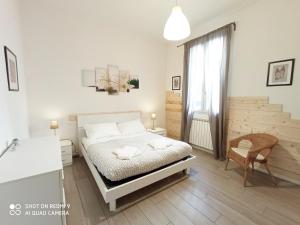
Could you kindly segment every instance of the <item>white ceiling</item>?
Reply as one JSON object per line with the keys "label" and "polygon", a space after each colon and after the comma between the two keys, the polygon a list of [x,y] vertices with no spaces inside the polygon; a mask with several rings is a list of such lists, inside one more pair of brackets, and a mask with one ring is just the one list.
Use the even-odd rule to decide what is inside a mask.
{"label": "white ceiling", "polygon": [[[163,31],[164,25],[170,13],[172,8],[175,4],[177,0],[41,0],[43,1],[38,0],[39,3],[47,4],[49,6],[57,8],[65,8],[66,5],[70,6],[70,10],[76,9],[85,15],[90,15],[95,19],[105,21],[109,20],[112,23],[123,28],[129,29],[134,31],[141,32],[159,39],[163,40]],[[181,6],[192,27],[217,15],[225,13],[243,5],[248,4],[258,0],[178,0],[179,5]]]}
{"label": "white ceiling", "polygon": [[[170,14],[172,8],[175,4],[177,0],[101,0],[101,4],[105,5],[105,11],[111,15],[116,21],[116,22],[139,30],[162,39],[162,35],[165,22]],[[255,0],[179,0],[178,2],[189,20],[192,27],[210,18],[234,9]]]}

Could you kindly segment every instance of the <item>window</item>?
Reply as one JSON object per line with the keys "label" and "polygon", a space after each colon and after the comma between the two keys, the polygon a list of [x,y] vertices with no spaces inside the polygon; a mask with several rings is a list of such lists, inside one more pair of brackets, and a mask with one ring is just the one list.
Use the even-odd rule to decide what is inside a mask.
{"label": "window", "polygon": [[200,42],[195,45],[191,47],[190,51],[189,60],[189,82],[190,106],[193,110],[193,112],[208,112],[209,108],[212,98],[216,100],[212,102],[218,102],[220,86],[220,66],[222,62],[223,46],[223,37],[220,37],[209,40],[211,41]]}

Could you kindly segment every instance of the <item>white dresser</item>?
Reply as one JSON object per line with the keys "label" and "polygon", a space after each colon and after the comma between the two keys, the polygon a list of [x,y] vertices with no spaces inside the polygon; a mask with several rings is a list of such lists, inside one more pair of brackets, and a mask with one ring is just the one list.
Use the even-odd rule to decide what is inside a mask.
{"label": "white dresser", "polygon": [[63,175],[60,144],[57,137],[46,137],[42,138],[35,138],[21,141],[15,151],[8,151],[0,160],[0,223],[7,225],[63,225],[66,223],[65,216],[65,212],[62,208],[65,203],[63,184]]}

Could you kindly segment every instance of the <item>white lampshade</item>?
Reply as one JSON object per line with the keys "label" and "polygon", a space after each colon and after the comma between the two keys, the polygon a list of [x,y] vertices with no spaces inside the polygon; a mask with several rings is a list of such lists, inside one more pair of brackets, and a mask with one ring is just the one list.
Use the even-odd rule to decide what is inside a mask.
{"label": "white lampshade", "polygon": [[164,32],[164,38],[168,40],[174,41],[178,41],[187,38],[190,34],[190,26],[189,22],[186,17],[183,13],[180,7],[181,6],[175,6],[172,10],[172,12],[167,21],[165,25]]}
{"label": "white lampshade", "polygon": [[152,112],[151,117],[153,120],[156,119],[156,115],[157,114],[153,113]]}
{"label": "white lampshade", "polygon": [[50,129],[58,129],[59,125],[58,127],[58,121],[56,120],[52,120],[50,123]]}

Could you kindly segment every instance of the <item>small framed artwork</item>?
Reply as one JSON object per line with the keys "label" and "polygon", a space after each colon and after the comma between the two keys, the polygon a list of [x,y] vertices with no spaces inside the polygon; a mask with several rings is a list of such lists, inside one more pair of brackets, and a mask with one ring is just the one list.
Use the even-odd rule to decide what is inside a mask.
{"label": "small framed artwork", "polygon": [[93,70],[83,70],[81,71],[82,77],[82,86],[85,87],[96,87],[95,75],[95,71]]}
{"label": "small framed artwork", "polygon": [[137,75],[131,75],[129,80],[128,82],[130,89],[139,89],[139,76]]}
{"label": "small framed artwork", "polygon": [[17,66],[17,58],[15,54],[6,46],[4,46],[5,59],[6,63],[7,77],[8,83],[8,87],[9,91],[19,91],[18,71]]}
{"label": "small framed artwork", "polygon": [[293,77],[294,69],[295,59],[287,59],[289,60],[284,60],[272,62],[269,63],[268,73],[267,82],[267,86],[281,86],[292,85],[293,81]]}
{"label": "small framed artwork", "polygon": [[180,90],[181,88],[181,76],[173,76],[172,79],[172,90]]}
{"label": "small framed artwork", "polygon": [[107,90],[108,86],[108,82],[109,80],[108,75],[107,68],[97,68],[95,69],[96,73],[95,71],[96,79],[96,91],[99,92],[105,92]]}
{"label": "small framed artwork", "polygon": [[109,95],[118,95],[119,93],[119,67],[115,65],[109,65],[107,66],[108,78],[108,85],[107,90]]}
{"label": "small framed artwork", "polygon": [[119,91],[122,92],[130,92],[130,90],[129,83],[128,83],[130,79],[130,72],[127,70],[120,70],[119,75],[119,81],[120,79],[119,87]]}

